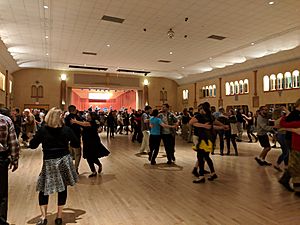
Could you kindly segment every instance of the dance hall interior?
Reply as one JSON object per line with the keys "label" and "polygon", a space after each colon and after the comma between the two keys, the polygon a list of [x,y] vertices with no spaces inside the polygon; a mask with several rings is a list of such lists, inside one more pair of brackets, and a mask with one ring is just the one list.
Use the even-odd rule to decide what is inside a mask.
{"label": "dance hall interior", "polygon": [[[0,192],[8,188],[8,197],[0,193],[0,225],[30,225],[34,224],[97,225],[300,225],[300,156],[295,158],[292,152],[299,148],[299,124],[285,132],[291,134],[293,146],[285,152],[277,135],[284,124],[297,124],[287,120],[289,112],[300,111],[300,0],[213,0],[0,0],[0,144]],[[79,148],[82,153],[76,164],[71,150],[63,156],[71,160],[68,169],[77,173],[73,175],[76,182],[64,187],[68,189],[67,201],[60,205],[57,192],[51,192],[46,214],[43,218],[40,185],[49,161],[58,159],[45,159],[44,139],[35,148],[33,143],[40,129],[48,129],[47,114],[54,107],[61,112],[62,129],[68,127],[65,119],[70,113],[70,105],[75,106],[83,121],[71,118],[71,126],[78,123],[82,137]],[[3,136],[7,128],[3,124],[1,115],[8,111],[13,124],[17,108],[22,119],[19,133],[16,137],[18,153],[5,167],[1,164],[2,156],[12,151]],[[95,123],[101,146],[109,151],[109,155],[99,157],[101,168],[97,162],[95,173],[86,157],[85,143],[90,146],[88,151],[93,151],[93,144],[88,143],[84,131],[92,124],[88,119],[93,113],[100,117]],[[231,122],[226,125],[217,125],[203,122],[197,116],[208,103],[212,117],[222,109],[226,119],[241,111],[242,121],[233,122],[241,125],[236,134]],[[199,145],[193,140],[197,129],[190,122],[194,120],[199,124],[210,128],[197,128],[216,135],[205,160],[199,161]],[[152,134],[154,129],[151,123],[156,120],[161,133],[165,129],[171,132],[175,144],[159,139],[157,156],[152,155],[151,145],[153,136],[162,136],[167,134]],[[266,116],[270,129],[264,140],[260,140],[260,110],[267,110]],[[27,133],[24,112],[35,117],[35,129]],[[115,127],[108,127],[108,117],[115,112]],[[293,171],[290,181],[280,182],[291,167]],[[157,118],[146,113],[150,105],[153,112],[160,113]],[[148,130],[137,130],[139,123],[148,124]],[[278,126],[272,115],[280,110]],[[158,119],[167,109],[166,120]],[[248,122],[249,114],[252,119],[252,126],[249,130]],[[169,145],[173,145],[173,155],[169,155]],[[8,183],[2,180],[8,170]],[[218,134],[222,128],[225,133]]]}

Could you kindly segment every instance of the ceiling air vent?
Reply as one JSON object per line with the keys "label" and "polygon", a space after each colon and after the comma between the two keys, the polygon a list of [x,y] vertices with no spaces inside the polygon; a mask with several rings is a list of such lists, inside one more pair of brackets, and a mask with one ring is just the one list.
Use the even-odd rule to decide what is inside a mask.
{"label": "ceiling air vent", "polygon": [[212,35],[207,38],[218,40],[222,40],[226,38],[226,37],[221,36],[217,35]]}
{"label": "ceiling air vent", "polygon": [[101,19],[101,20],[117,23],[123,23],[125,19],[120,18],[116,17],[115,17],[104,15]]}
{"label": "ceiling air vent", "polygon": [[158,60],[158,62],[165,63],[171,63],[171,61],[167,60]]}
{"label": "ceiling air vent", "polygon": [[148,75],[147,74],[151,73],[148,71],[144,71],[136,70],[122,69],[117,69],[118,72],[135,73]]}
{"label": "ceiling air vent", "polygon": [[92,70],[103,71],[107,71],[108,68],[96,67],[84,66],[70,65],[69,64],[69,68],[83,69]]}
{"label": "ceiling air vent", "polygon": [[97,54],[98,53],[90,52],[82,52],[82,54],[87,55],[92,55],[96,56]]}

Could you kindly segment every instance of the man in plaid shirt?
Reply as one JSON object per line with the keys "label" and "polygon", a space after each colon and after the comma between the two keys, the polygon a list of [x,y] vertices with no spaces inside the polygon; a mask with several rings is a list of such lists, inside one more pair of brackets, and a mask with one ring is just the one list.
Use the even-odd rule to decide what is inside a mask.
{"label": "man in plaid shirt", "polygon": [[7,220],[8,198],[8,170],[11,169],[13,173],[18,167],[19,150],[20,150],[13,123],[9,117],[0,114],[0,225],[10,225],[5,221]]}

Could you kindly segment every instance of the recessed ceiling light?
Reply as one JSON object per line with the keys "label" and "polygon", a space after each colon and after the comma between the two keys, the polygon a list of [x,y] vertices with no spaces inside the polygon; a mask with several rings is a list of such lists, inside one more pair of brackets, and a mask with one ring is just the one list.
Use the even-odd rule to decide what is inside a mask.
{"label": "recessed ceiling light", "polygon": [[48,9],[48,6],[46,5],[43,6],[45,7],[43,8]]}
{"label": "recessed ceiling light", "polygon": [[252,42],[251,45],[254,45],[256,43]]}
{"label": "recessed ceiling light", "polygon": [[208,58],[211,60],[214,58],[210,57]]}
{"label": "recessed ceiling light", "polygon": [[171,50],[169,54],[172,55],[173,53]]}
{"label": "recessed ceiling light", "polygon": [[182,70],[183,69],[186,67],[182,66]]}
{"label": "recessed ceiling light", "polygon": [[107,47],[110,47],[110,44],[107,44]]}
{"label": "recessed ceiling light", "polygon": [[87,64],[84,64],[84,66],[87,66]]}
{"label": "recessed ceiling light", "polygon": [[50,38],[48,37],[50,36],[45,36],[46,39]]}
{"label": "recessed ceiling light", "polygon": [[50,54],[46,53],[47,56]]}
{"label": "recessed ceiling light", "polygon": [[267,4],[272,5],[276,2],[272,1],[271,1]]}

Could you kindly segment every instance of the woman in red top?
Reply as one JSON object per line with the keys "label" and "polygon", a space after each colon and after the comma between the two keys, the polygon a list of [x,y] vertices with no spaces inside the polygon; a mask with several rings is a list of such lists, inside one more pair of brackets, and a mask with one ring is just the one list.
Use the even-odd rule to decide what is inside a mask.
{"label": "woman in red top", "polygon": [[289,189],[288,180],[290,179],[284,179],[284,176],[286,176],[290,175],[292,179],[293,183],[294,191],[299,193],[300,194],[300,144],[300,99],[298,99],[295,104],[295,109],[294,111],[290,113],[288,117],[283,117],[280,122],[280,126],[287,128],[288,131],[292,131],[292,144],[291,148],[292,150],[290,154],[289,162],[288,166],[288,170],[279,181],[281,183],[288,189]]}

